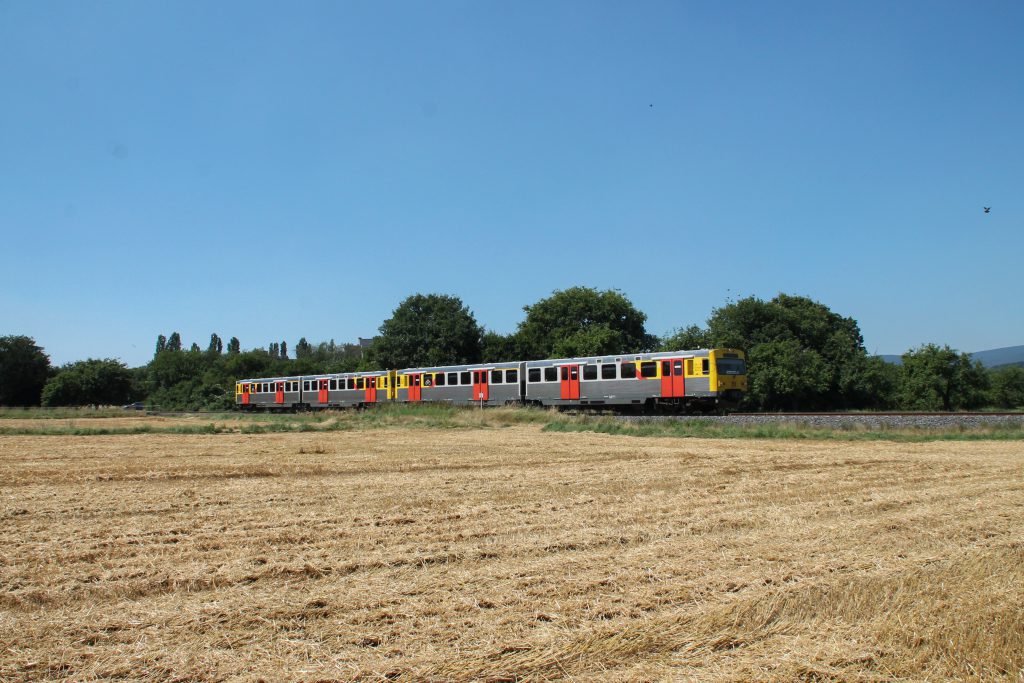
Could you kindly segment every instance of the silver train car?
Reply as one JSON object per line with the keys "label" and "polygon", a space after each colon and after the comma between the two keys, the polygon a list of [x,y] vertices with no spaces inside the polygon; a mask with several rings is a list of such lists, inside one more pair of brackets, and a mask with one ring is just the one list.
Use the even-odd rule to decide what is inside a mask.
{"label": "silver train car", "polygon": [[562,408],[585,407],[672,412],[707,412],[731,409],[739,403],[747,391],[747,374],[744,353],[731,349],[711,349],[449,366],[291,377],[244,379],[235,383],[235,404],[242,410],[282,411],[339,408],[361,408],[383,403],[445,403],[455,405],[531,405]]}

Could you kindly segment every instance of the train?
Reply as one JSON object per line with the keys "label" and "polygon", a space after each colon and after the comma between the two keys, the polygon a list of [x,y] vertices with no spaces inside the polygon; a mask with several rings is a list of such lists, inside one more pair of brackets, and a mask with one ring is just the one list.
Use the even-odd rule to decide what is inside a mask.
{"label": "train", "polygon": [[524,361],[517,361],[283,377],[240,379],[235,386],[235,406],[244,411],[294,411],[357,408],[386,404],[440,403],[465,406],[524,405],[564,409],[573,408],[604,409],[635,412],[704,413],[734,410],[747,392],[747,367],[742,350],[720,348]]}

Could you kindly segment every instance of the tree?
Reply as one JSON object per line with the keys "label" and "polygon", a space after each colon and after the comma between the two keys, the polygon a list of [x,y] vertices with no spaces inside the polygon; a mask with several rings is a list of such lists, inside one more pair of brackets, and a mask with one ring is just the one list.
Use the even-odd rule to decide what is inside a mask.
{"label": "tree", "polygon": [[162,334],[158,336],[156,344],[156,348],[155,353],[158,354],[166,349],[167,343],[167,338]]}
{"label": "tree", "polygon": [[42,391],[51,371],[49,358],[31,337],[18,335],[0,337],[0,405],[11,406],[39,405]]}
{"label": "tree", "polygon": [[[856,401],[865,399],[863,395],[845,393],[853,387],[852,379],[867,360],[859,325],[854,319],[838,315],[822,304],[805,297],[780,294],[768,302],[751,296],[714,310],[708,321],[709,345],[742,349],[748,353],[750,390],[748,401],[754,407],[766,410],[799,409],[810,410],[861,407]],[[806,378],[791,381],[784,379],[790,372],[800,372],[799,367],[791,365],[794,356],[806,364]],[[793,354],[789,357],[774,355],[783,352]],[[763,382],[759,373],[767,373]]]}
{"label": "tree", "polygon": [[307,341],[305,337],[301,337],[295,348],[295,356],[298,361],[309,357],[313,353],[313,348],[309,342]]}
{"label": "tree", "polygon": [[211,336],[209,345],[206,351],[211,354],[221,354],[223,349],[223,343],[220,337],[214,332]]}
{"label": "tree", "polygon": [[829,389],[830,373],[827,364],[821,356],[812,350],[803,348],[795,339],[780,339],[755,345],[748,354],[748,367],[758,369],[748,376],[749,401],[764,410],[787,410],[804,409],[808,406],[818,407],[821,395]]}
{"label": "tree", "polygon": [[181,337],[179,333],[175,331],[170,336],[167,342],[166,346],[166,350],[176,352],[181,351],[182,347]]}
{"label": "tree", "polygon": [[280,357],[280,348],[278,343],[273,342],[269,344],[268,351],[270,357],[276,359]]}
{"label": "tree", "polygon": [[228,347],[228,355],[235,355],[240,353],[240,342],[237,337],[233,337],[229,340]]}
{"label": "tree", "polygon": [[618,290],[599,291],[589,287],[573,287],[562,291],[555,291],[551,296],[523,308],[527,315],[516,332],[521,352],[528,359],[626,353],[650,350],[656,346],[657,340],[645,330],[646,315],[640,311]]}
{"label": "tree", "polygon": [[904,408],[918,410],[937,410],[950,411],[976,408],[984,405],[989,384],[989,377],[980,362],[972,362],[968,354],[958,352],[947,345],[940,347],[935,344],[926,344],[902,354],[903,380],[901,390],[901,404]]}
{"label": "tree", "polygon": [[1007,366],[990,371],[992,402],[994,406],[1006,409],[1024,408],[1024,367],[1016,366]]}
{"label": "tree", "polygon": [[516,334],[503,335],[490,331],[483,333],[481,358],[482,362],[500,362],[521,360],[522,356],[519,350]]}
{"label": "tree", "polygon": [[195,342],[193,342],[190,348],[190,352],[195,353],[199,353],[200,349],[199,345]]}
{"label": "tree", "polygon": [[115,405],[127,402],[132,397],[133,375],[132,371],[119,361],[112,359],[90,359],[62,366],[54,377],[47,382],[42,393],[42,404],[48,406],[95,405]]}
{"label": "tree", "polygon": [[689,350],[704,349],[711,348],[712,345],[709,331],[696,325],[692,325],[684,329],[679,329],[661,342],[660,349],[664,351]]}
{"label": "tree", "polygon": [[286,360],[289,358],[288,353],[287,341],[282,340],[280,344],[280,353],[279,358]]}
{"label": "tree", "polygon": [[406,298],[380,327],[380,335],[373,347],[373,358],[382,368],[418,367],[480,362],[483,331],[470,311],[458,297],[438,294],[417,294]]}

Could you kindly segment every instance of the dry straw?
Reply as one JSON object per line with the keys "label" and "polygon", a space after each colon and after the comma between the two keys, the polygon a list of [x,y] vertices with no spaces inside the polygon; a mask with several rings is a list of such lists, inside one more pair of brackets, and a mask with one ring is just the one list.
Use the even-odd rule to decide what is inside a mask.
{"label": "dry straw", "polygon": [[589,433],[553,433],[516,422],[488,429],[367,429],[331,432],[244,434],[146,434],[80,437],[0,436],[0,680],[322,680],[541,681],[546,680],[1021,681],[1024,656],[1024,445],[1020,441],[919,443],[639,438]]}

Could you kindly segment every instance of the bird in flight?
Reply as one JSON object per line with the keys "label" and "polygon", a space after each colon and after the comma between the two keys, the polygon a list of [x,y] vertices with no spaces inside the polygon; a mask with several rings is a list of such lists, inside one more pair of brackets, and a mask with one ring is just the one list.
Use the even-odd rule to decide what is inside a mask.
{"label": "bird in flight", "polygon": [[989,215],[991,207],[983,207],[984,213]]}

